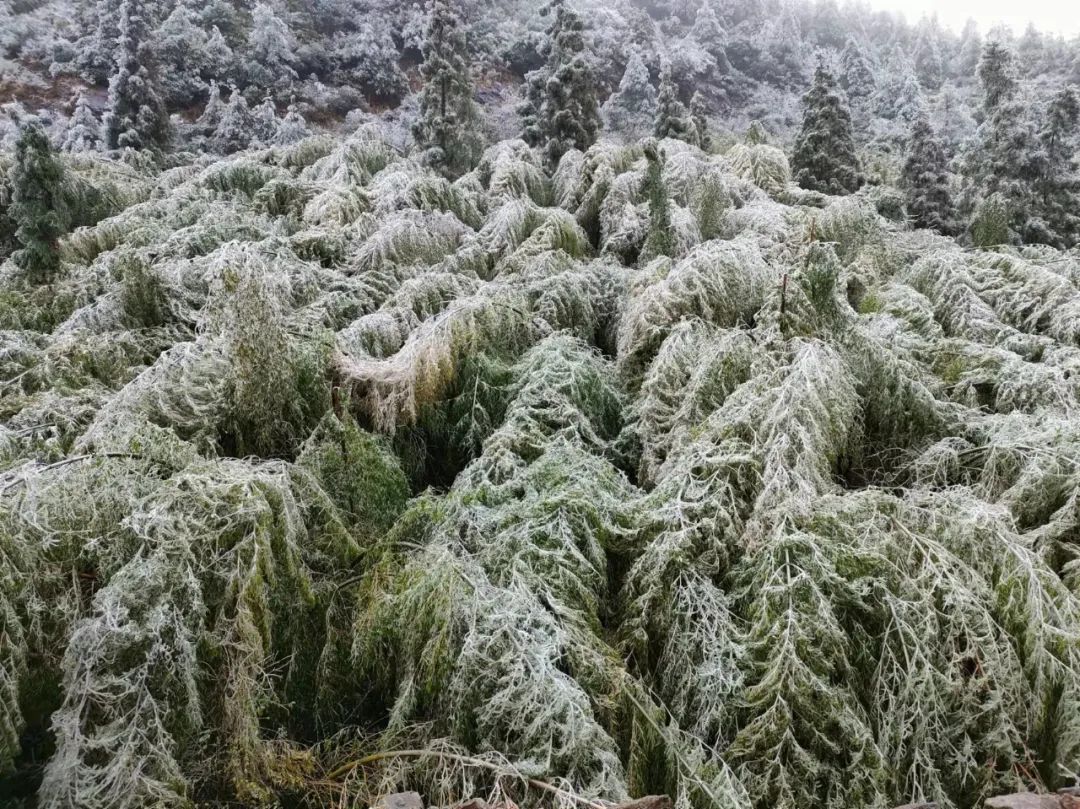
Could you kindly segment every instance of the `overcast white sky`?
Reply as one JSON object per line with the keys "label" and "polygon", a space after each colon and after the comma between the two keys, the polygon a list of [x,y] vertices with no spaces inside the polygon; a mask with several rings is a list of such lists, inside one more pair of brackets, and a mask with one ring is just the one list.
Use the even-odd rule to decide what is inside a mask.
{"label": "overcast white sky", "polygon": [[1038,28],[1046,32],[1061,33],[1067,36],[1080,34],[1080,3],[1075,0],[936,0],[867,0],[871,8],[902,12],[909,22],[915,22],[925,14],[929,15],[936,11],[942,24],[958,32],[969,17],[976,20],[982,33],[1001,22],[1009,25],[1020,35],[1031,20]]}

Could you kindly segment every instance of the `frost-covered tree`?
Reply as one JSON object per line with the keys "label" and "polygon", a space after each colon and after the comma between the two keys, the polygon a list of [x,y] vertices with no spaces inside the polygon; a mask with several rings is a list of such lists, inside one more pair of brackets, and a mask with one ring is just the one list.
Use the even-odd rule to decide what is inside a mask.
{"label": "frost-covered tree", "polygon": [[1018,88],[1015,72],[1014,56],[1008,46],[996,39],[991,39],[983,48],[977,70],[979,79],[983,92],[983,107],[986,114],[991,114],[1005,102],[1013,98]]}
{"label": "frost-covered tree", "polygon": [[95,114],[85,93],[81,91],[77,97],[74,110],[63,137],[61,147],[64,151],[75,152],[93,151],[98,149],[100,145],[101,126]]}
{"label": "frost-covered tree", "polygon": [[295,67],[298,54],[298,45],[296,37],[288,23],[277,14],[272,6],[264,2],[257,2],[252,10],[252,20],[244,54],[245,60],[244,69],[246,82],[265,91],[277,94],[289,93],[298,77]]}
{"label": "frost-covered tree", "polygon": [[651,131],[656,113],[657,95],[655,88],[651,84],[649,72],[640,50],[635,49],[629,59],[617,89],[606,101],[601,110],[605,125],[605,130],[613,136],[628,140],[636,140]]}
{"label": "frost-covered tree", "polygon": [[918,27],[918,35],[912,55],[915,68],[920,84],[929,90],[935,90],[940,88],[944,75],[944,64],[942,54],[942,35],[936,17],[929,19],[923,17]]}
{"label": "frost-covered tree", "polygon": [[482,141],[479,129],[479,113],[475,102],[467,39],[467,26],[450,0],[434,0],[423,37],[421,75],[424,81],[419,100],[419,115],[412,128],[414,140],[424,154],[424,160],[453,178],[459,176],[473,167],[479,157]]}
{"label": "frost-covered tree", "polygon": [[573,148],[584,150],[595,141],[600,128],[598,105],[591,67],[585,54],[584,24],[579,14],[568,5],[566,0],[551,0],[542,10],[552,18],[540,50],[545,65],[526,76],[525,100],[519,110],[522,120],[522,138],[531,145],[541,147],[550,165],[554,165],[565,152]]}
{"label": "frost-covered tree", "polygon": [[108,105],[103,118],[103,140],[107,148],[163,149],[168,145],[171,135],[171,126],[164,102],[159,91],[156,61],[150,36],[150,23],[151,3],[147,0],[122,0],[119,9],[119,31],[114,60],[114,71],[109,83]]}
{"label": "frost-covered tree", "polygon": [[206,95],[207,85],[204,76],[208,71],[209,35],[200,25],[196,12],[185,3],[178,3],[154,33],[153,49],[160,69],[161,88],[164,99],[171,105],[187,106]]}
{"label": "frost-covered tree", "polygon": [[60,270],[59,239],[68,229],[70,220],[64,185],[64,171],[53,152],[46,133],[40,121],[31,117],[22,122],[10,173],[11,199],[9,214],[17,228],[15,236],[20,247],[13,255],[13,259],[32,283],[50,283]]}
{"label": "frost-covered tree", "polygon": [[673,138],[690,142],[695,140],[694,126],[688,110],[678,96],[678,87],[673,79],[671,65],[668,61],[661,66],[659,90],[653,129],[654,136],[658,138]]}
{"label": "frost-covered tree", "polygon": [[947,158],[943,146],[933,131],[926,115],[917,118],[912,128],[905,158],[900,177],[901,185],[905,193],[907,212],[916,227],[933,229],[947,235],[954,233],[957,229],[956,214],[951,192]]}
{"label": "frost-covered tree", "polygon": [[710,133],[708,119],[709,106],[702,93],[696,91],[690,100],[689,112],[694,132],[694,141],[697,146],[707,152],[712,149],[712,137]]}
{"label": "frost-covered tree", "polygon": [[230,96],[213,131],[211,142],[214,150],[225,154],[249,148],[258,137],[258,130],[255,118],[250,109],[243,93],[234,84],[230,89]]}
{"label": "frost-covered tree", "polygon": [[252,116],[253,132],[253,141],[262,144],[271,143],[275,138],[280,123],[277,111],[277,106],[271,96],[267,95],[254,111]]}
{"label": "frost-covered tree", "polygon": [[672,231],[671,210],[671,202],[663,176],[664,155],[656,141],[650,138],[645,142],[644,150],[647,166],[642,186],[642,193],[648,201],[649,215],[648,234],[640,256],[644,262],[660,256],[671,256],[675,242]]}
{"label": "frost-covered tree", "polygon": [[820,65],[815,72],[813,85],[803,99],[803,122],[795,142],[792,158],[792,169],[795,181],[805,188],[832,194],[842,194],[854,192],[862,185],[863,181],[855,148],[850,113],[846,101],[836,87],[834,77]]}
{"label": "frost-covered tree", "polygon": [[226,102],[222,100],[220,86],[216,80],[210,80],[207,100],[199,117],[196,122],[205,133],[211,133],[218,125],[226,109]]}
{"label": "frost-covered tree", "polygon": [[1044,163],[1042,175],[1038,180],[1036,189],[1038,209],[1052,236],[1052,244],[1070,247],[1080,241],[1080,175],[1078,171],[1076,155],[1078,122],[1080,124],[1080,102],[1073,87],[1064,87],[1056,93],[1048,104],[1039,136],[1043,149]]}
{"label": "frost-covered tree", "polygon": [[983,41],[976,22],[969,18],[961,32],[960,38],[953,61],[953,76],[968,78],[975,76],[983,49]]}
{"label": "frost-covered tree", "polygon": [[310,136],[312,132],[305,119],[297,108],[295,104],[290,104],[285,115],[277,129],[274,139],[274,145],[290,145]]}
{"label": "frost-covered tree", "polygon": [[839,77],[840,86],[844,89],[853,105],[861,102],[869,98],[874,94],[875,86],[874,72],[864,49],[854,37],[849,37],[841,54],[841,67]]}

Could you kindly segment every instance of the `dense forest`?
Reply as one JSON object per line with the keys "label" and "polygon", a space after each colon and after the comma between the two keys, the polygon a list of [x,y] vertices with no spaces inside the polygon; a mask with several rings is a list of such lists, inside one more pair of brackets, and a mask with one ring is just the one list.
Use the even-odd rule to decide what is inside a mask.
{"label": "dense forest", "polygon": [[379,0],[11,0],[0,5],[0,297],[0,806],[18,809],[345,807],[412,809],[386,797],[414,789],[427,807],[606,809],[644,795],[668,795],[676,809],[855,809],[912,803],[972,809],[996,794],[1076,786],[1080,769],[1080,43],[1036,31],[949,29],[831,0],[435,0],[423,6]]}

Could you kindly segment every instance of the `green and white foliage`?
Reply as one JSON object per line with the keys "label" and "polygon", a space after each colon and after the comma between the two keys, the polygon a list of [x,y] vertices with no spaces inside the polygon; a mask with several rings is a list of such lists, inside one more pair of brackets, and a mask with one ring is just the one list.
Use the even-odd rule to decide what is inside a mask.
{"label": "green and white foliage", "polygon": [[605,102],[601,110],[606,132],[627,142],[634,142],[652,131],[657,108],[657,93],[651,83],[648,69],[639,50],[635,50],[630,56],[618,87]]}
{"label": "green and white foliage", "polygon": [[288,23],[279,16],[270,4],[260,2],[255,4],[251,14],[251,26],[244,51],[243,74],[248,82],[261,90],[277,95],[288,94],[298,77],[294,64],[297,59],[297,41]]}
{"label": "green and white foliage", "polygon": [[93,110],[90,105],[85,93],[80,92],[77,97],[74,110],[63,137],[61,148],[65,151],[73,152],[94,151],[100,147],[100,137],[101,127]]}
{"label": "green and white foliage", "polygon": [[14,163],[10,170],[11,200],[8,214],[16,227],[15,238],[20,247],[12,256],[12,260],[25,274],[31,283],[47,283],[54,279],[60,268],[59,238],[69,229],[71,222],[63,168],[53,153],[48,137],[40,121],[29,117],[22,122],[15,150]]}
{"label": "green and white foliage", "polygon": [[[973,809],[1000,789],[1056,789],[1080,769],[1080,288],[1080,261],[1053,246],[1008,247],[1008,202],[996,194],[983,199],[973,249],[878,215],[873,194],[831,196],[793,186],[785,157],[761,133],[716,155],[677,138],[567,148],[559,160],[519,140],[497,142],[455,180],[364,127],[345,137],[325,135],[159,164],[98,154],[66,152],[26,166],[63,166],[63,189],[82,226],[49,237],[62,268],[47,287],[21,282],[15,261],[2,264],[0,372],[0,769],[14,770],[42,807],[265,806],[299,801],[368,806],[386,789],[418,788],[437,806],[484,793],[547,808],[666,792],[684,809],[851,807],[935,801],[945,809]],[[930,154],[912,181],[944,170],[937,151]],[[1050,122],[1071,117],[1064,97]]]}
{"label": "green and white foliage", "polygon": [[659,89],[653,128],[653,135],[658,138],[674,138],[690,143],[696,143],[696,132],[689,111],[680,99],[678,87],[673,79],[671,62],[665,62],[661,68]]}
{"label": "green and white foliage", "polygon": [[424,62],[420,71],[425,84],[420,94],[418,119],[413,126],[413,137],[418,147],[425,151],[424,160],[451,177],[458,177],[474,166],[482,149],[482,138],[479,128],[479,112],[474,100],[474,89],[470,73],[466,24],[449,0],[437,0],[432,4],[422,47]]}
{"label": "green and white foliage", "polygon": [[158,86],[159,78],[151,34],[151,16],[153,3],[148,0],[120,0],[118,19],[118,38],[116,43],[113,68],[109,82],[108,105],[103,118],[103,140],[107,148],[163,149],[171,138],[171,124]]}
{"label": "green and white foliage", "polygon": [[834,78],[822,65],[816,70],[812,87],[803,100],[803,122],[796,139],[791,162],[795,181],[804,188],[831,194],[853,193],[863,183],[853,137],[850,111],[846,101],[836,87]]}
{"label": "green and white foliage", "polygon": [[552,18],[541,47],[544,65],[526,76],[525,99],[519,110],[522,120],[522,137],[529,145],[541,148],[551,166],[571,149],[585,150],[596,141],[601,124],[595,85],[585,50],[584,25],[580,14],[568,5],[566,0],[551,0],[543,8],[542,13]]}
{"label": "green and white foliage", "polygon": [[911,130],[907,153],[901,174],[901,183],[904,188],[908,213],[916,227],[930,228],[947,235],[955,233],[957,229],[955,208],[953,203],[947,161],[944,150],[925,116],[920,116]]}

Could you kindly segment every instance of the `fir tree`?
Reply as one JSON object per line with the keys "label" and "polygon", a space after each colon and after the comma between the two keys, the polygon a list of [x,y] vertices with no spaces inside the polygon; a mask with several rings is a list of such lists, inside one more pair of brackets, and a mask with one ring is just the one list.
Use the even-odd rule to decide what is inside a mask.
{"label": "fir tree", "polygon": [[978,66],[978,76],[984,93],[984,109],[987,114],[991,113],[1005,101],[1012,99],[1017,90],[1014,61],[1012,52],[998,40],[990,40],[984,48]]}
{"label": "fir tree", "polygon": [[663,168],[664,156],[655,140],[649,138],[644,145],[644,152],[647,162],[647,168],[641,191],[648,201],[649,211],[649,230],[642,252],[642,260],[647,261],[660,256],[670,256],[674,246],[671,217],[671,204],[663,176]]}
{"label": "fir tree", "polygon": [[25,273],[32,283],[47,283],[53,280],[60,268],[58,240],[68,230],[70,219],[65,196],[63,168],[54,156],[45,130],[37,118],[26,118],[21,125],[15,151],[15,161],[10,171],[11,201],[9,214],[16,226],[16,240],[22,247],[13,254],[13,260]]}
{"label": "fir tree", "polygon": [[635,50],[630,57],[617,90],[608,98],[602,109],[606,130],[615,136],[630,140],[634,140],[652,130],[657,104],[657,95],[655,89],[650,82],[649,72],[640,51]]}
{"label": "fir tree", "polygon": [[74,111],[65,132],[61,147],[64,151],[73,152],[94,151],[100,147],[100,124],[84,92],[80,91],[77,98]]}
{"label": "fir tree", "polygon": [[424,85],[419,102],[419,116],[412,128],[415,141],[424,152],[425,161],[452,177],[459,176],[473,167],[478,158],[482,142],[478,129],[478,116],[470,70],[466,25],[450,0],[435,0],[428,19],[422,47],[424,61],[421,69]]}
{"label": "fir tree", "polygon": [[277,130],[274,140],[274,145],[287,145],[298,142],[311,135],[311,131],[305,119],[294,104],[290,104],[285,116]]}
{"label": "fir tree", "polygon": [[171,135],[169,118],[157,86],[156,65],[149,36],[149,0],[122,0],[119,13],[119,35],[115,56],[115,69],[109,85],[108,107],[103,120],[103,139],[107,148],[162,149],[167,146]]}
{"label": "fir tree", "polygon": [[281,19],[267,3],[256,3],[252,13],[252,25],[247,40],[247,50],[248,60],[246,68],[248,81],[263,90],[278,93],[286,92],[299,77],[294,67],[297,56],[297,41],[288,23]]}
{"label": "fir tree", "polygon": [[901,174],[900,183],[905,192],[907,209],[915,227],[932,229],[948,235],[956,231],[955,211],[950,188],[946,156],[941,143],[933,131],[926,116],[922,114],[915,122],[912,129],[906,157]]}
{"label": "fir tree", "polygon": [[526,98],[520,109],[523,124],[522,137],[530,145],[542,148],[549,163],[553,165],[570,149],[585,150],[595,141],[600,128],[597,98],[591,69],[585,57],[584,25],[579,14],[568,6],[565,0],[552,0],[541,12],[553,18],[540,51],[546,64],[526,77]]}
{"label": "fir tree", "polygon": [[712,138],[709,130],[708,119],[708,105],[701,91],[696,91],[692,97],[689,108],[695,143],[702,149],[707,152],[712,149]]}
{"label": "fir tree", "polygon": [[849,37],[841,54],[840,84],[847,94],[850,101],[854,104],[867,99],[873,95],[875,87],[874,73],[864,50],[854,38]]}
{"label": "fir tree", "polygon": [[222,153],[230,153],[249,148],[256,137],[256,124],[246,99],[234,84],[231,88],[229,99],[213,132],[212,141],[215,150]]}
{"label": "fir tree", "polygon": [[693,125],[688,110],[678,97],[678,89],[672,77],[671,63],[665,61],[661,68],[659,89],[656,114],[653,133],[657,138],[673,138],[694,143],[695,137]]}
{"label": "fir tree", "polygon": [[1057,246],[1072,247],[1080,240],[1080,176],[1077,171],[1076,158],[1076,138],[1077,126],[1080,121],[1080,103],[1072,87],[1064,87],[1053,97],[1048,106],[1040,136],[1045,161],[1042,174],[1037,183],[1037,200],[1040,213],[1050,232],[1051,242]]}
{"label": "fir tree", "polygon": [[941,51],[941,33],[938,27],[936,18],[930,20],[924,19],[920,22],[918,38],[913,53],[913,59],[919,82],[924,87],[931,90],[940,88],[944,75],[944,67]]}
{"label": "fir tree", "polygon": [[822,65],[816,69],[813,85],[803,100],[803,122],[795,142],[792,163],[795,181],[804,188],[835,194],[851,193],[859,188],[863,182],[855,149],[850,113],[846,101],[836,87],[834,78]]}

